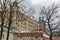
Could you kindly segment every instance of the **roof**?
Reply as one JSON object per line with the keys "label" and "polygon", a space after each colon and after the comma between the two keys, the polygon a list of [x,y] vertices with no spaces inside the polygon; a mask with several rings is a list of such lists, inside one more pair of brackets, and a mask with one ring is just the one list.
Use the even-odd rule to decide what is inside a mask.
{"label": "roof", "polygon": [[[55,38],[57,37],[53,38],[51,39],[53,40],[60,40],[60,38]],[[43,40],[49,40],[49,37],[44,37]]]}
{"label": "roof", "polygon": [[19,37],[42,37],[43,35],[43,33],[39,32],[29,32],[27,33],[15,33],[15,35],[17,35]]}
{"label": "roof", "polygon": [[[23,14],[20,10],[19,13],[20,13],[33,21],[40,24],[40,23],[30,17],[24,13]],[[43,23],[42,21],[41,23]]]}

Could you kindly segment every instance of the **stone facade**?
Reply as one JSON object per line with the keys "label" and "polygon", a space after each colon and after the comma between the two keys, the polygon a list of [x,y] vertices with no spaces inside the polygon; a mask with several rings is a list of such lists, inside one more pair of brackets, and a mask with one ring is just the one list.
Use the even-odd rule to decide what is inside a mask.
{"label": "stone facade", "polygon": [[15,6],[17,5],[14,5],[12,9],[13,10],[12,14],[13,12],[12,19],[12,27],[15,27],[21,31],[30,31],[39,30],[37,29],[42,30],[43,30],[43,23],[39,23],[29,17],[23,13],[17,10],[19,9]]}
{"label": "stone facade", "polygon": [[[42,39],[43,35],[43,23],[39,23],[27,16],[23,13],[22,14],[19,10],[18,12],[18,8],[16,6],[16,4],[15,4],[12,9],[13,10],[12,15],[12,21],[11,25],[12,23],[11,27],[13,27],[20,31],[30,31],[26,33],[19,33],[21,32],[15,33],[10,33],[9,40],[44,40]],[[6,40],[6,34],[8,33],[4,32],[4,38],[1,40]]]}

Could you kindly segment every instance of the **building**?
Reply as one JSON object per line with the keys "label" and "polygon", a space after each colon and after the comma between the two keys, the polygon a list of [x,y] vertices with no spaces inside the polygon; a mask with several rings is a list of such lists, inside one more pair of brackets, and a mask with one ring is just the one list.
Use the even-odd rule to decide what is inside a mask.
{"label": "building", "polygon": [[15,35],[14,40],[43,40],[43,33],[39,32],[31,32],[25,33],[27,32],[23,33],[16,33],[15,32],[14,37]]}
{"label": "building", "polygon": [[[60,40],[60,37],[53,37],[52,40]],[[43,40],[49,40],[49,37],[43,37]]]}
{"label": "building", "polygon": [[[18,2],[14,2],[14,4],[12,5],[14,5],[12,9],[13,10],[12,14],[13,12],[12,21],[12,27],[16,27],[19,31],[20,29],[20,32],[13,34],[15,35],[13,39],[16,40],[39,40],[43,38],[43,23],[39,23],[29,17],[23,13],[22,14],[19,10],[18,12],[17,3]],[[27,32],[21,33],[21,31],[29,31]],[[38,31],[39,31],[39,32],[38,33]]]}
{"label": "building", "polygon": [[[9,40],[43,40],[43,30],[44,26],[43,28],[43,23],[39,23],[29,17],[23,13],[22,14],[19,10],[18,12],[18,8],[17,4],[19,4],[15,1],[13,4],[12,9],[11,7],[12,11],[12,17],[11,21],[12,19],[11,27],[15,28],[17,28],[15,29],[19,31],[17,32],[10,33]],[[6,40],[6,34],[8,33],[4,32],[3,35],[4,33],[4,38],[2,38],[2,40]],[[23,33],[21,33],[21,31],[26,31]],[[15,30],[14,29],[14,31],[15,31]]]}
{"label": "building", "polygon": [[[14,5],[12,9],[13,10],[12,14],[13,12],[12,21],[12,25],[10,26],[17,28],[19,31],[20,29],[20,32],[16,33],[14,33],[14,37],[13,40],[43,40],[43,30],[44,26],[43,28],[43,23],[39,23],[29,17],[23,13],[22,14],[19,10],[18,12],[17,3],[15,1],[14,4],[12,5]],[[26,31],[22,33],[21,31],[22,31]]]}
{"label": "building", "polygon": [[14,5],[12,9],[13,10],[12,14],[13,12],[12,21],[12,27],[15,27],[21,31],[29,31],[40,30],[41,31],[42,30],[43,32],[43,23],[39,23],[29,17],[23,13],[22,14],[19,10],[18,12],[17,3],[15,1],[14,4],[12,5]]}

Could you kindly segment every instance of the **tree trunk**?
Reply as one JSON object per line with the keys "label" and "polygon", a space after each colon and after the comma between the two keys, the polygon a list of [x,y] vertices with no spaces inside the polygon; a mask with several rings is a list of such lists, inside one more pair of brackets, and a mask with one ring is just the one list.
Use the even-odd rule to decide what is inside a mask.
{"label": "tree trunk", "polygon": [[50,40],[52,40],[52,36],[50,36]]}
{"label": "tree trunk", "polygon": [[50,31],[50,40],[52,40],[52,31]]}
{"label": "tree trunk", "polygon": [[50,24],[49,25],[50,21],[49,23],[50,20],[48,18],[48,26],[50,30],[50,40],[52,40],[52,30]]}
{"label": "tree trunk", "polygon": [[9,25],[7,33],[7,37],[6,40],[9,40],[9,35],[11,24],[11,12],[10,14]]}
{"label": "tree trunk", "polygon": [[0,40],[2,40],[3,30],[3,26],[4,22],[3,13],[1,13],[1,20],[2,18],[1,27],[1,31],[0,36]]}
{"label": "tree trunk", "polygon": [[9,40],[9,35],[11,24],[11,19],[12,15],[11,17],[11,11],[10,13],[9,24],[8,31],[7,32],[7,36],[6,40]]}
{"label": "tree trunk", "polygon": [[9,40],[9,38],[10,26],[8,28],[6,40]]}
{"label": "tree trunk", "polygon": [[7,34],[6,40],[9,40],[9,35],[11,24],[12,13],[11,10],[11,4],[10,6],[10,13],[9,20],[9,24]]}
{"label": "tree trunk", "polygon": [[[1,26],[1,31],[0,36],[0,40],[2,40],[3,30],[3,26]],[[3,24],[2,23],[2,25],[3,25]]]}

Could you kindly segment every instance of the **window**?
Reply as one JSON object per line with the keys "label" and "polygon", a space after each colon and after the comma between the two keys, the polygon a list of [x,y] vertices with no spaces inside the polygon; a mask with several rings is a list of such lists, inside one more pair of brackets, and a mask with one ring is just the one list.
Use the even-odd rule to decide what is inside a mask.
{"label": "window", "polygon": [[22,23],[25,25],[27,25],[27,22],[25,21]]}
{"label": "window", "polygon": [[16,26],[18,23],[19,22],[16,22]]}
{"label": "window", "polygon": [[41,38],[39,38],[39,40],[44,40]]}
{"label": "window", "polygon": [[41,40],[40,38],[39,40]]}
{"label": "window", "polygon": [[22,27],[25,29],[27,29],[27,27]]}
{"label": "window", "polygon": [[34,22],[30,20],[28,20],[29,25],[30,24],[34,24]]}
{"label": "window", "polygon": [[38,27],[38,30],[41,31],[42,30],[42,26]]}
{"label": "window", "polygon": [[28,24],[29,27],[34,27],[30,24]]}
{"label": "window", "polygon": [[33,40],[33,38],[30,39]]}
{"label": "window", "polygon": [[16,11],[16,20],[20,20],[21,16],[19,15],[21,14]]}

